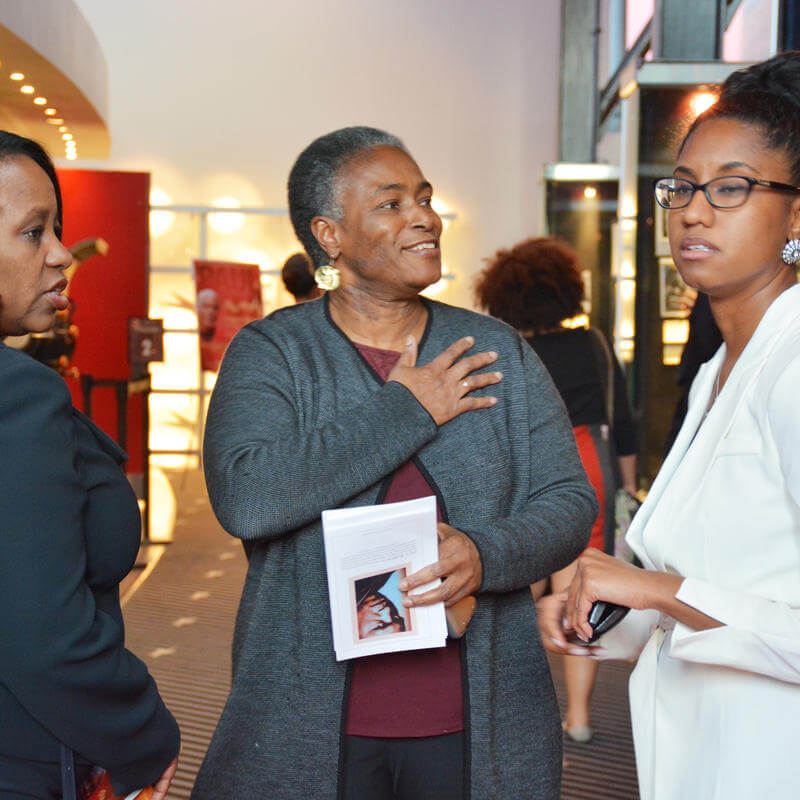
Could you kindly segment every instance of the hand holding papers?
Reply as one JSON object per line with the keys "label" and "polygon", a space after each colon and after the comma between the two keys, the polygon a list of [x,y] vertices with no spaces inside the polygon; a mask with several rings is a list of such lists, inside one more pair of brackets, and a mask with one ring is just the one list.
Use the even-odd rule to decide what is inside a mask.
{"label": "hand holding papers", "polygon": [[[399,503],[323,511],[322,518],[334,643],[337,661],[373,654],[444,646],[446,637],[444,604],[404,608],[398,582],[438,559],[438,546],[435,497],[427,497]],[[439,584],[439,579],[414,591],[421,594]]]}

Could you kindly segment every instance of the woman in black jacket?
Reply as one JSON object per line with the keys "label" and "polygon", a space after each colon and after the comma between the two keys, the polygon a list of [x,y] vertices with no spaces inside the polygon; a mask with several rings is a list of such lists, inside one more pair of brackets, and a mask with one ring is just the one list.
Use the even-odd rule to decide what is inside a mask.
{"label": "woman in black jacket", "polygon": [[[0,342],[0,671],[0,796],[4,800],[61,798],[63,764],[73,760],[78,784],[98,765],[108,771],[117,795],[156,783],[155,800],[163,798],[175,769],[179,742],[178,726],[163,703],[145,665],[124,647],[124,629],[119,600],[119,583],[133,565],[140,540],[140,521],[137,501],[120,467],[126,457],[113,441],[72,406],[69,393],[59,374]],[[38,143],[0,130],[0,338],[50,329],[56,312],[67,307],[65,270],[71,263],[71,255],[61,243],[61,197],[53,164]]]}

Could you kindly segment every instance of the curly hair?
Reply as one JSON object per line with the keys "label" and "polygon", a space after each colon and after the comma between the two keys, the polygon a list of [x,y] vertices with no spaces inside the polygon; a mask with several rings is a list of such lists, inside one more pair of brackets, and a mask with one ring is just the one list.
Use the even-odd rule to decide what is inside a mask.
{"label": "curly hair", "polygon": [[288,178],[288,199],[290,218],[297,237],[310,257],[312,264],[318,265],[327,263],[327,256],[318,243],[311,230],[311,220],[317,216],[324,216],[339,220],[343,213],[338,204],[336,181],[339,172],[348,162],[361,153],[378,146],[391,146],[408,152],[400,139],[380,129],[361,126],[355,126],[337,130],[319,137],[306,147],[294,163]]}
{"label": "curly hair", "polygon": [[510,249],[500,249],[480,274],[475,289],[477,303],[492,315],[520,330],[542,331],[556,326],[564,320],[580,313],[585,290],[580,272],[578,255],[566,242],[552,238],[541,237],[524,240]]}
{"label": "curly hair", "polygon": [[770,59],[732,73],[721,86],[717,102],[694,120],[682,141],[679,152],[696,129],[706,120],[729,119],[756,126],[762,131],[766,145],[771,149],[784,151],[789,159],[793,184],[800,185],[800,51],[787,51]]}

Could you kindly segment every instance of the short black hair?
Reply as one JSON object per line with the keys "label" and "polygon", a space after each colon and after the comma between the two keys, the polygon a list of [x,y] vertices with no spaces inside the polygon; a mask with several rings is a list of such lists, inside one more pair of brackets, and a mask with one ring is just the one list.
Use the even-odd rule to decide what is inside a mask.
{"label": "short black hair", "polygon": [[311,230],[311,220],[317,216],[324,216],[340,220],[342,212],[337,203],[336,190],[336,179],[339,172],[349,161],[359,154],[379,146],[390,146],[408,152],[400,139],[380,129],[362,126],[354,126],[337,130],[317,138],[301,152],[290,172],[288,182],[288,198],[290,217],[296,234],[314,265],[327,264],[327,256],[316,240]]}
{"label": "short black hair", "polygon": [[761,130],[765,142],[770,149],[783,150],[788,156],[793,184],[800,185],[800,51],[787,51],[764,61],[732,73],[721,86],[717,102],[695,119],[683,140],[680,150],[692,134],[703,121],[716,119],[730,119],[755,126]]}
{"label": "short black hair", "polygon": [[57,210],[55,222],[56,235],[61,239],[63,222],[62,211],[62,200],[60,186],[54,165],[44,148],[35,141],[4,130],[0,130],[0,162],[23,156],[29,158],[42,168],[50,180],[54,190],[57,204]]}
{"label": "short black hair", "polygon": [[308,296],[314,288],[315,282],[309,260],[305,253],[298,252],[290,256],[283,265],[281,274],[285,287],[296,299]]}

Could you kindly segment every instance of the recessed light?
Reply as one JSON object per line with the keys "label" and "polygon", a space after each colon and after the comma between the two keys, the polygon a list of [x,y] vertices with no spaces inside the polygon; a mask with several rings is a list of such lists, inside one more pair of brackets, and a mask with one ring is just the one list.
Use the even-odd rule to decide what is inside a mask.
{"label": "recessed light", "polygon": [[70,133],[63,133],[62,135],[62,139],[66,141],[69,141],[73,139],[73,135]]}
{"label": "recessed light", "polygon": [[77,158],[77,154],[74,152],[71,152],[67,153],[66,158],[69,160],[74,160]]}
{"label": "recessed light", "polygon": [[63,124],[64,120],[61,118],[51,118],[45,121],[49,124],[55,125],[59,125]]}
{"label": "recessed light", "polygon": [[55,108],[48,108],[44,110],[44,113],[49,116],[55,115],[57,112]]}
{"label": "recessed light", "polygon": [[47,101],[47,99],[43,97],[36,97],[33,102],[37,105],[46,105]]}
{"label": "recessed light", "polygon": [[9,75],[10,79],[16,81],[20,81],[24,79],[24,74],[19,72],[15,72]]}
{"label": "recessed light", "polygon": [[24,94],[32,94],[35,92],[35,88],[31,85],[25,85],[21,86],[20,91]]}
{"label": "recessed light", "polygon": [[68,131],[68,127],[65,125],[61,125],[59,128],[59,132],[63,133]]}

